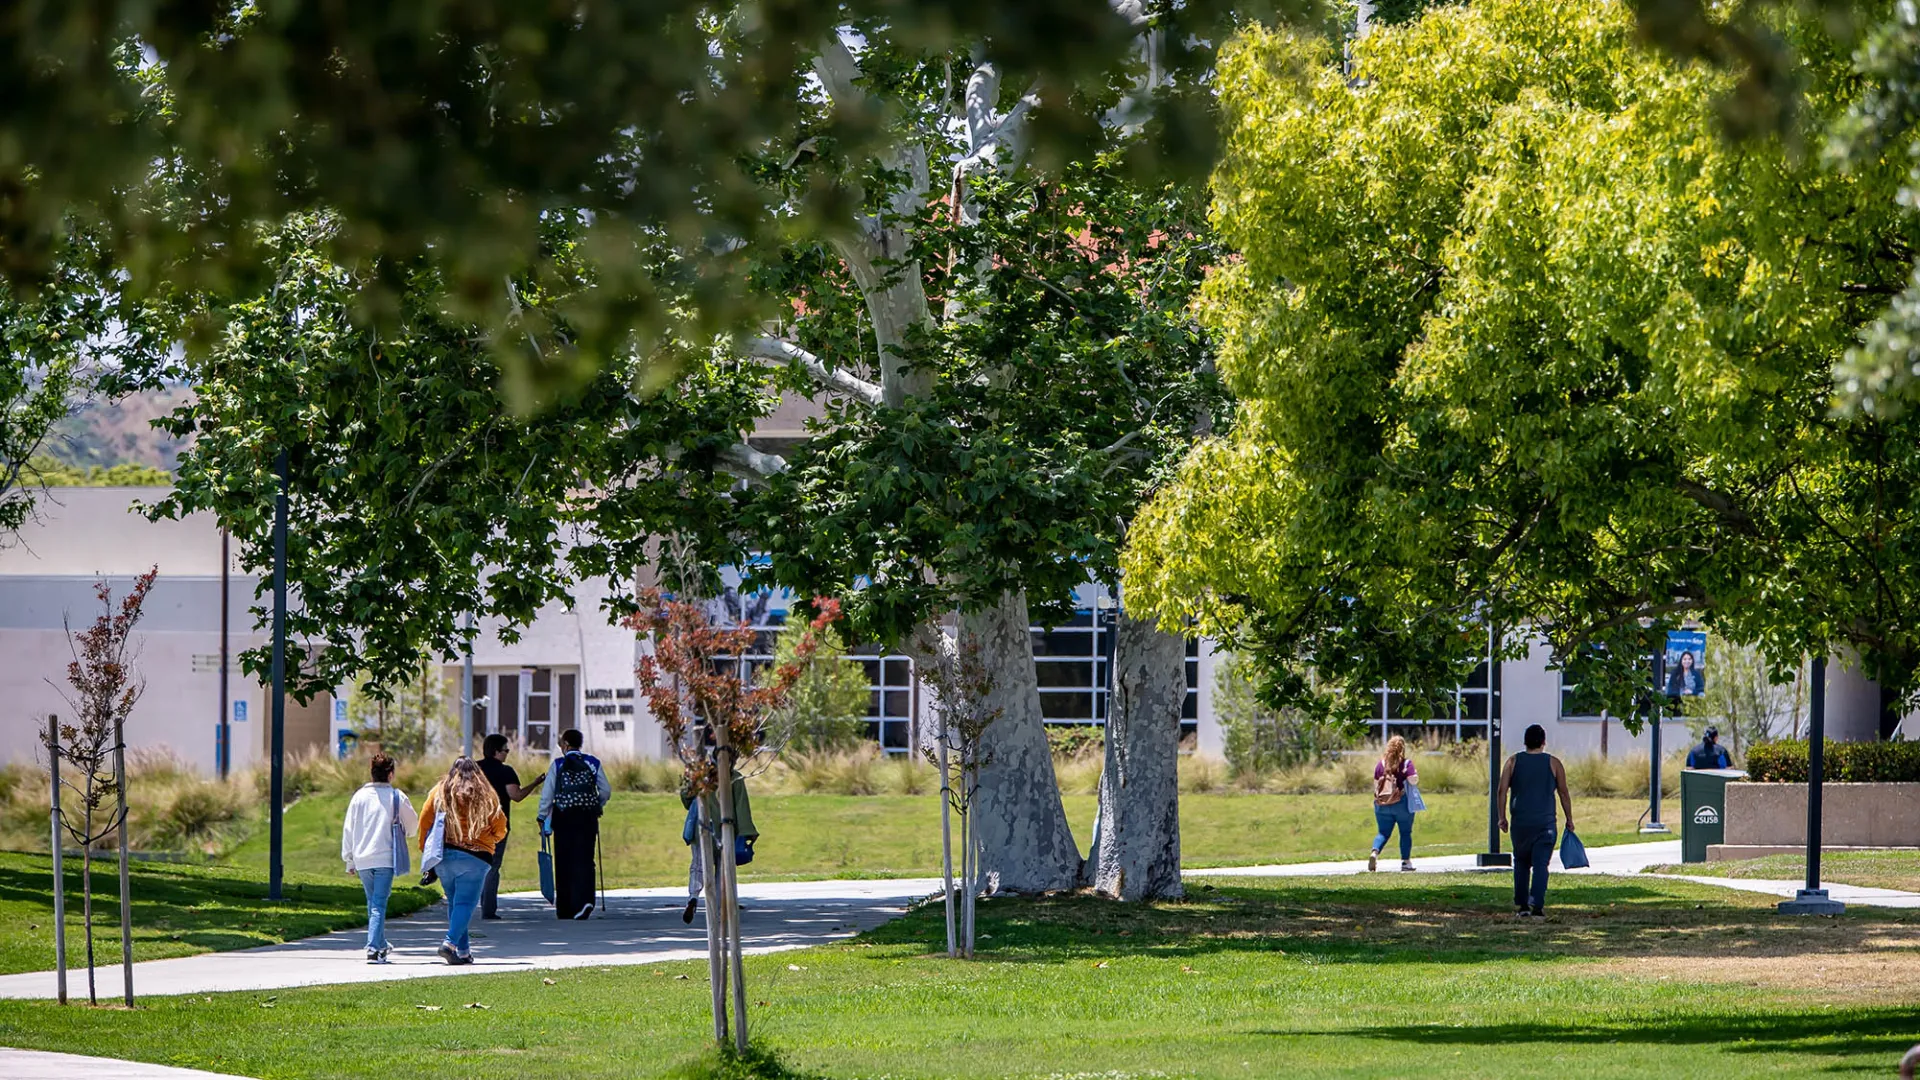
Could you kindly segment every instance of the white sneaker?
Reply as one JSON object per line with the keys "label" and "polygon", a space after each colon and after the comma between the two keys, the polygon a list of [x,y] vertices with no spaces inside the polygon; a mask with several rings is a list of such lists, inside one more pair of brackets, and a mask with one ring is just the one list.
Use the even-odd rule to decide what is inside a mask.
{"label": "white sneaker", "polygon": [[1372,872],[1377,871],[1378,851],[1369,853],[1367,861],[1367,871]]}
{"label": "white sneaker", "polygon": [[1410,860],[1402,860],[1400,867],[1401,872],[1413,872],[1415,869]]}

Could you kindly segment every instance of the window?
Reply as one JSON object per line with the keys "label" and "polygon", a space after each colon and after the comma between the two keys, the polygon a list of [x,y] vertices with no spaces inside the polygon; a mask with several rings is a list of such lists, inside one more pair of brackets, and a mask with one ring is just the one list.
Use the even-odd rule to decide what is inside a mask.
{"label": "window", "polygon": [[1369,724],[1372,738],[1381,741],[1396,735],[1418,742],[1434,736],[1449,742],[1485,737],[1491,704],[1490,667],[1488,661],[1482,660],[1461,685],[1445,692],[1427,709],[1416,707],[1411,695],[1384,685],[1371,692],[1374,702]]}

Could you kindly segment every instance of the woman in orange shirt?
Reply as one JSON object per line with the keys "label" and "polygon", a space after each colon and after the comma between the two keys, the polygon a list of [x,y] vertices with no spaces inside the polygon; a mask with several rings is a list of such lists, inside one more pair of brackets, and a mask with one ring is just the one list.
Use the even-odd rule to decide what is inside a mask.
{"label": "woman in orange shirt", "polygon": [[507,837],[507,819],[490,784],[477,764],[465,757],[456,761],[445,778],[427,796],[418,817],[422,847],[443,814],[443,858],[436,870],[448,900],[449,932],[438,953],[450,965],[472,964],[469,924],[476,911],[495,848]]}

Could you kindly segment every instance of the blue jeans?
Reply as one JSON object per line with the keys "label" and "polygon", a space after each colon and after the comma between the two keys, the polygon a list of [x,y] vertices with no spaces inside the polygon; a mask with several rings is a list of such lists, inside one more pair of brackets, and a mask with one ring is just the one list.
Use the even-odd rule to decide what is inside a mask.
{"label": "blue jeans", "polygon": [[449,903],[449,923],[446,943],[462,956],[469,955],[471,947],[469,925],[478,906],[485,879],[490,869],[489,862],[469,853],[448,847],[438,868],[439,878]]}
{"label": "blue jeans", "polygon": [[1410,861],[1412,844],[1411,833],[1414,815],[1404,797],[1399,802],[1386,806],[1374,806],[1378,831],[1371,847],[1376,853],[1383,850],[1396,825],[1399,829],[1399,849],[1402,862]]}
{"label": "blue jeans", "polygon": [[1557,837],[1555,825],[1550,824],[1545,826],[1525,826],[1515,825],[1511,827],[1514,867],[1514,900],[1516,908],[1523,906],[1543,910],[1547,888],[1549,865],[1555,849]]}
{"label": "blue jeans", "polygon": [[387,910],[395,873],[391,868],[362,869],[357,873],[367,900],[368,919],[366,948],[370,951],[377,951],[389,947],[384,931]]}

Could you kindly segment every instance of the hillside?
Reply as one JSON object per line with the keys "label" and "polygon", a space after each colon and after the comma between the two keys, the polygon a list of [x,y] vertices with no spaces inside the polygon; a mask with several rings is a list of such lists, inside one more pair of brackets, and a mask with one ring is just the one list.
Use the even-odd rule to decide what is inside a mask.
{"label": "hillside", "polygon": [[115,402],[93,402],[81,407],[51,434],[41,452],[64,464],[79,467],[133,464],[172,471],[190,440],[179,439],[150,425],[153,419],[167,415],[191,398],[191,390],[183,386],[131,395]]}

